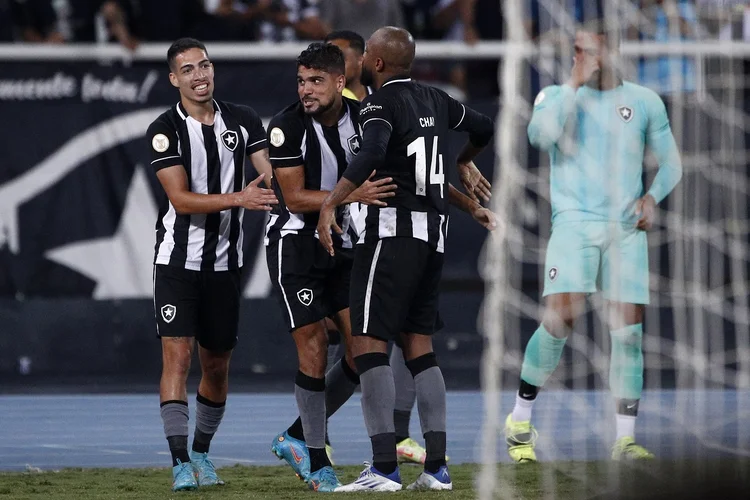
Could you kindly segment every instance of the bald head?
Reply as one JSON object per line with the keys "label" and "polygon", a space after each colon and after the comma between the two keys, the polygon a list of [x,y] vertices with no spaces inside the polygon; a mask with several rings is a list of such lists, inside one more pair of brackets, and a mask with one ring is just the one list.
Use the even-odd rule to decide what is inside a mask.
{"label": "bald head", "polygon": [[408,73],[415,58],[415,43],[413,37],[407,30],[391,26],[387,26],[379,29],[373,33],[367,43],[367,50],[372,56],[382,59],[384,65],[389,73]]}

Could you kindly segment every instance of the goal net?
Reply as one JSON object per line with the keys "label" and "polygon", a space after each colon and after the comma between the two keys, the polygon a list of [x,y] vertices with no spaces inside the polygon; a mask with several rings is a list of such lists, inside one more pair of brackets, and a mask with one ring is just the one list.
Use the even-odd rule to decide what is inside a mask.
{"label": "goal net", "polygon": [[[750,316],[748,308],[748,130],[750,49],[729,38],[742,9],[732,8],[732,2],[712,2],[710,9],[699,2],[696,22],[677,2],[664,2],[664,12],[638,8],[637,2],[614,0],[603,2],[539,0],[538,12],[529,13],[527,2],[520,0],[503,1],[508,46],[499,75],[502,93],[498,126],[493,208],[506,223],[486,243],[480,263],[486,284],[480,326],[486,340],[482,370],[484,421],[481,442],[483,468],[478,479],[480,498],[521,498],[520,484],[529,478],[522,466],[511,467],[503,435],[504,420],[514,406],[525,346],[542,319],[545,254],[551,231],[549,156],[530,147],[526,131],[537,91],[548,85],[564,83],[570,75],[576,22],[601,16],[622,29],[621,65],[626,79],[658,91],[665,103],[683,163],[683,177],[675,190],[657,208],[656,224],[648,234],[650,285],[650,302],[644,317],[644,388],[636,428],[636,439],[656,455],[658,461],[750,456]],[[531,421],[539,433],[535,451],[545,468],[539,469],[537,498],[568,498],[557,473],[583,481],[597,482],[586,467],[573,470],[564,466],[572,461],[607,463],[615,436],[615,403],[608,391],[610,338],[600,294],[593,294],[568,339],[560,364],[536,400]],[[656,170],[652,156],[646,155],[644,185],[648,188]],[[533,17],[537,38],[530,40],[524,26]],[[601,127],[620,127],[615,116]],[[597,186],[604,191],[618,186]]]}

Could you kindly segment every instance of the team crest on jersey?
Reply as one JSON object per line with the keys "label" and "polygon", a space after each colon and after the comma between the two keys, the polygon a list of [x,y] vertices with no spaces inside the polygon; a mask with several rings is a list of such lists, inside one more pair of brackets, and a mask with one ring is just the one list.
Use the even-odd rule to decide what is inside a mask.
{"label": "team crest on jersey", "polygon": [[558,274],[558,269],[555,267],[551,267],[548,274],[549,275],[549,279],[551,282],[555,280]]}
{"label": "team crest on jersey", "polygon": [[232,130],[226,130],[221,134],[221,138],[224,145],[228,150],[233,152],[236,148],[238,144],[238,135],[236,131]]}
{"label": "team crest on jersey", "polygon": [[361,146],[361,141],[359,136],[355,134],[348,139],[348,145],[351,152],[355,155],[359,153]]}
{"label": "team crest on jersey", "polygon": [[162,306],[161,313],[163,320],[167,323],[171,323],[176,316],[176,306],[169,304]]}
{"label": "team crest on jersey", "polygon": [[303,305],[307,307],[312,303],[313,299],[313,291],[308,288],[302,288],[297,293],[297,298]]}
{"label": "team crest on jersey", "polygon": [[633,109],[627,106],[618,106],[617,111],[622,120],[626,122],[626,123],[631,121],[633,117]]}

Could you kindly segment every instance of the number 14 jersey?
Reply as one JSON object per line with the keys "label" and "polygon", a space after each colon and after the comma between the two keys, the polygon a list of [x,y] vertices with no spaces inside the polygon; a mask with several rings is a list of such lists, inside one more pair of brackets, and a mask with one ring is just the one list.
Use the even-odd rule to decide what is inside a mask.
{"label": "number 14 jersey", "polygon": [[391,131],[385,153],[385,160],[379,168],[373,180],[391,176],[397,187],[394,197],[386,199],[387,207],[365,206],[357,220],[357,227],[362,227],[358,243],[373,243],[382,238],[397,237],[409,237],[425,241],[439,252],[443,252],[448,225],[448,184],[445,172],[448,135],[450,130],[468,131],[473,145],[483,148],[492,137],[493,123],[489,118],[466,107],[441,90],[414,82],[408,78],[396,78],[388,81],[377,91],[362,102],[359,121],[362,137],[366,136],[367,128],[375,124],[387,124]]}

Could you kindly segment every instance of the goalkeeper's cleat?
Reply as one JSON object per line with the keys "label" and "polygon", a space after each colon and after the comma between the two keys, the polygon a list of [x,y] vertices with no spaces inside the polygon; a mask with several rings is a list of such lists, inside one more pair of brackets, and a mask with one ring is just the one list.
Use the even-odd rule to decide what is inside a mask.
{"label": "goalkeeper's cleat", "polygon": [[319,492],[333,492],[342,485],[338,479],[335,472],[331,466],[326,466],[310,474],[307,483],[311,490]]}
{"label": "goalkeeper's cleat", "polygon": [[307,481],[310,471],[310,458],[306,443],[290,436],[284,431],[275,437],[271,446],[271,450],[278,458],[286,461],[292,468],[298,477],[303,481]]}
{"label": "goalkeeper's cleat", "polygon": [[446,490],[452,490],[452,483],[448,471],[447,466],[441,466],[439,470],[434,474],[427,471],[423,471],[414,483],[410,484],[407,488],[407,490],[417,490],[426,491],[431,490],[435,491]]}
{"label": "goalkeeper's cleat", "polygon": [[538,434],[535,428],[531,425],[530,421],[521,421],[517,422],[512,420],[512,413],[506,419],[504,431],[508,448],[508,453],[511,459],[518,463],[529,463],[536,462],[537,458],[534,449]]}
{"label": "goalkeeper's cleat", "polygon": [[[397,443],[397,458],[399,463],[412,463],[424,465],[426,458],[426,449],[413,439],[411,438],[407,438]],[[446,455],[445,460],[449,461],[448,455]]]}
{"label": "goalkeeper's cleat", "polygon": [[636,444],[634,438],[626,436],[617,440],[613,446],[611,458],[616,461],[625,461],[646,460],[653,459],[654,455],[642,446]]}
{"label": "goalkeeper's cleat", "polygon": [[176,492],[181,491],[194,490],[198,488],[198,484],[193,466],[190,462],[184,463],[178,460],[178,464],[173,467],[173,479],[172,490]]}
{"label": "goalkeeper's cleat", "polygon": [[193,466],[199,487],[205,486],[224,485],[224,481],[219,478],[214,465],[207,455],[207,453],[202,453],[191,451],[190,456],[191,462]]}
{"label": "goalkeeper's cleat", "polygon": [[335,492],[357,492],[361,491],[376,492],[387,492],[400,491],[402,486],[399,468],[397,467],[393,473],[387,475],[382,473],[373,467],[369,462],[365,462],[365,468],[361,473],[358,479],[352,483],[336,488]]}
{"label": "goalkeeper's cleat", "polygon": [[413,438],[406,438],[397,444],[397,458],[399,463],[409,462],[419,464],[424,464],[426,457],[426,449],[420,445]]}
{"label": "goalkeeper's cleat", "polygon": [[335,465],[335,464],[333,460],[333,449],[331,445],[327,444],[325,446],[326,454],[332,466]]}

